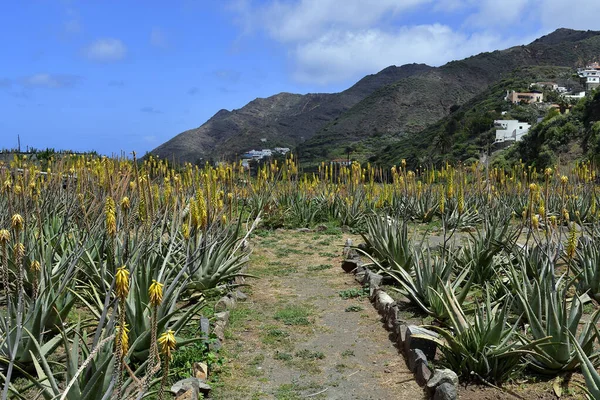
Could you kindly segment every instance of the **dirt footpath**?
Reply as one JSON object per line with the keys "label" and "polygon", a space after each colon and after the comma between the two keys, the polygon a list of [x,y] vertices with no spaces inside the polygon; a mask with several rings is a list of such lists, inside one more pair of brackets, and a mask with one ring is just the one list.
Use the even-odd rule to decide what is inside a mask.
{"label": "dirt footpath", "polygon": [[251,281],[248,300],[233,310],[225,344],[225,364],[220,383],[214,389],[214,398],[222,400],[245,399],[277,399],[281,400],[310,399],[376,400],[393,399],[421,400],[425,398],[423,391],[415,382],[402,356],[390,341],[378,315],[353,277],[343,273],[340,267],[342,246],[347,235],[332,228],[322,232],[281,231],[262,233],[252,239],[253,251],[249,273],[261,278]]}

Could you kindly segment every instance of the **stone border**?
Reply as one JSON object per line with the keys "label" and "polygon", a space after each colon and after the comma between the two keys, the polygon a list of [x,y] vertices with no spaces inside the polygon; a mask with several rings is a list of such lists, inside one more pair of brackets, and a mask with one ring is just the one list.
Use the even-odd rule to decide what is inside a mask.
{"label": "stone border", "polygon": [[427,361],[435,358],[437,347],[435,342],[424,338],[425,336],[438,337],[437,333],[418,326],[406,324],[399,316],[400,308],[390,295],[380,287],[384,277],[368,269],[361,260],[360,256],[353,247],[351,239],[347,239],[343,251],[343,260],[341,266],[345,273],[353,273],[356,280],[364,287],[369,289],[369,297],[374,306],[382,317],[385,328],[394,335],[397,347],[403,352],[409,368],[415,375],[415,379],[420,386],[425,386],[430,397],[435,400],[457,400],[458,375],[450,369],[436,369]]}

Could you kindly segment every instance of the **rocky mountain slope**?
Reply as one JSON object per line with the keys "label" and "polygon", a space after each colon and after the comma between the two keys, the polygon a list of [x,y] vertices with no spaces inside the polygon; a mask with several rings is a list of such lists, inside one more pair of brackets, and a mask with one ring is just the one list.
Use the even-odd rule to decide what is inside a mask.
{"label": "rocky mountain slope", "polygon": [[[325,125],[349,109],[378,88],[410,76],[428,71],[431,67],[421,64],[410,64],[399,67],[391,66],[376,74],[367,76],[345,91],[332,94],[301,94],[282,93],[266,98],[257,98],[240,109],[231,111],[221,110],[200,127],[183,132],[150,152],[163,158],[174,159],[180,162],[198,162],[204,160],[232,157],[253,148],[274,147],[278,146],[293,147],[310,138]],[[266,145],[260,140],[267,139]]]}
{"label": "rocky mountain slope", "polygon": [[[231,111],[221,110],[200,127],[182,133],[150,152],[171,159],[194,162],[204,159],[231,157],[253,148],[282,146],[297,147],[301,161],[310,162],[339,157],[351,148],[356,158],[363,161],[385,148],[390,149],[405,143],[407,138],[420,132],[485,90],[490,85],[501,80],[517,68],[529,66],[546,65],[574,67],[596,59],[600,56],[600,32],[560,29],[527,45],[481,54],[435,68],[420,64],[388,67],[376,74],[367,76],[345,91],[333,94],[300,94],[281,93],[265,99],[256,99],[240,109]],[[267,138],[266,145],[260,141]]]}

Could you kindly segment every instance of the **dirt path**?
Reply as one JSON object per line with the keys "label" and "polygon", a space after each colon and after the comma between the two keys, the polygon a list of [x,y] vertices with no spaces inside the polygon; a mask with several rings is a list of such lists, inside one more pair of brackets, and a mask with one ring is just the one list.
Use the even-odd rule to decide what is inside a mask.
{"label": "dirt path", "polygon": [[245,399],[361,399],[404,399],[419,400],[424,398],[422,389],[416,384],[402,357],[389,339],[378,315],[352,276],[344,274],[340,268],[341,246],[347,236],[334,229],[321,232],[276,231],[255,237],[252,243],[254,247],[249,272],[261,278],[252,282],[248,300],[231,312],[231,324],[226,335],[226,365],[219,384],[214,388],[214,398],[222,400]]}

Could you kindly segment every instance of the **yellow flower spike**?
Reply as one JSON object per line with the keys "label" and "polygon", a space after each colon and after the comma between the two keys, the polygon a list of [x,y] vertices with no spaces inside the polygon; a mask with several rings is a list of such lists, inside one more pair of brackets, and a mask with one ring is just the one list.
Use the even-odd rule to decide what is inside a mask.
{"label": "yellow flower spike", "polygon": [[125,266],[121,266],[123,267],[118,268],[115,279],[116,291],[116,295],[121,299],[125,299],[129,292],[129,272]]}
{"label": "yellow flower spike", "polygon": [[11,219],[11,224],[12,228],[16,231],[20,231],[23,227],[24,221],[23,217],[19,214],[14,214]]}
{"label": "yellow flower spike", "polygon": [[574,223],[572,223],[571,226],[568,239],[567,241],[566,252],[569,258],[573,258],[575,254],[575,252],[578,242],[577,235],[577,231],[576,227]]}
{"label": "yellow flower spike", "polygon": [[126,323],[123,325],[123,329],[121,332],[121,327],[119,326],[116,327],[117,333],[119,335],[121,335],[121,354],[124,355],[128,352],[129,348],[129,339],[128,334],[130,330],[129,331],[128,326]]}
{"label": "yellow flower spike", "polygon": [[10,239],[10,234],[8,230],[4,229],[0,230],[0,244],[7,244]]}
{"label": "yellow flower spike", "polygon": [[106,233],[110,236],[116,236],[116,207],[115,203],[113,199],[107,196],[105,203],[105,210],[104,208],[105,213],[106,223]]}
{"label": "yellow flower spike", "polygon": [[122,210],[127,211],[125,210],[129,210],[130,206],[130,201],[128,197],[122,197],[120,205]]}
{"label": "yellow flower spike", "polygon": [[162,333],[158,340],[161,347],[161,353],[170,359],[172,351],[176,348],[176,344],[177,344],[175,336],[173,330],[169,330],[163,333]]}
{"label": "yellow flower spike", "polygon": [[32,272],[39,272],[41,269],[41,265],[39,261],[35,260],[33,260],[30,265],[30,268]]}
{"label": "yellow flower spike", "polygon": [[537,215],[533,215],[531,219],[532,224],[533,228],[537,230],[539,227],[539,217]]}
{"label": "yellow flower spike", "polygon": [[562,176],[561,177],[561,184],[566,185],[568,182],[568,177],[564,175]]}
{"label": "yellow flower spike", "polygon": [[163,297],[163,291],[162,289],[164,285],[160,283],[155,280],[153,280],[151,285],[150,285],[148,293],[149,293],[150,304],[153,306],[157,306],[161,304]]}

